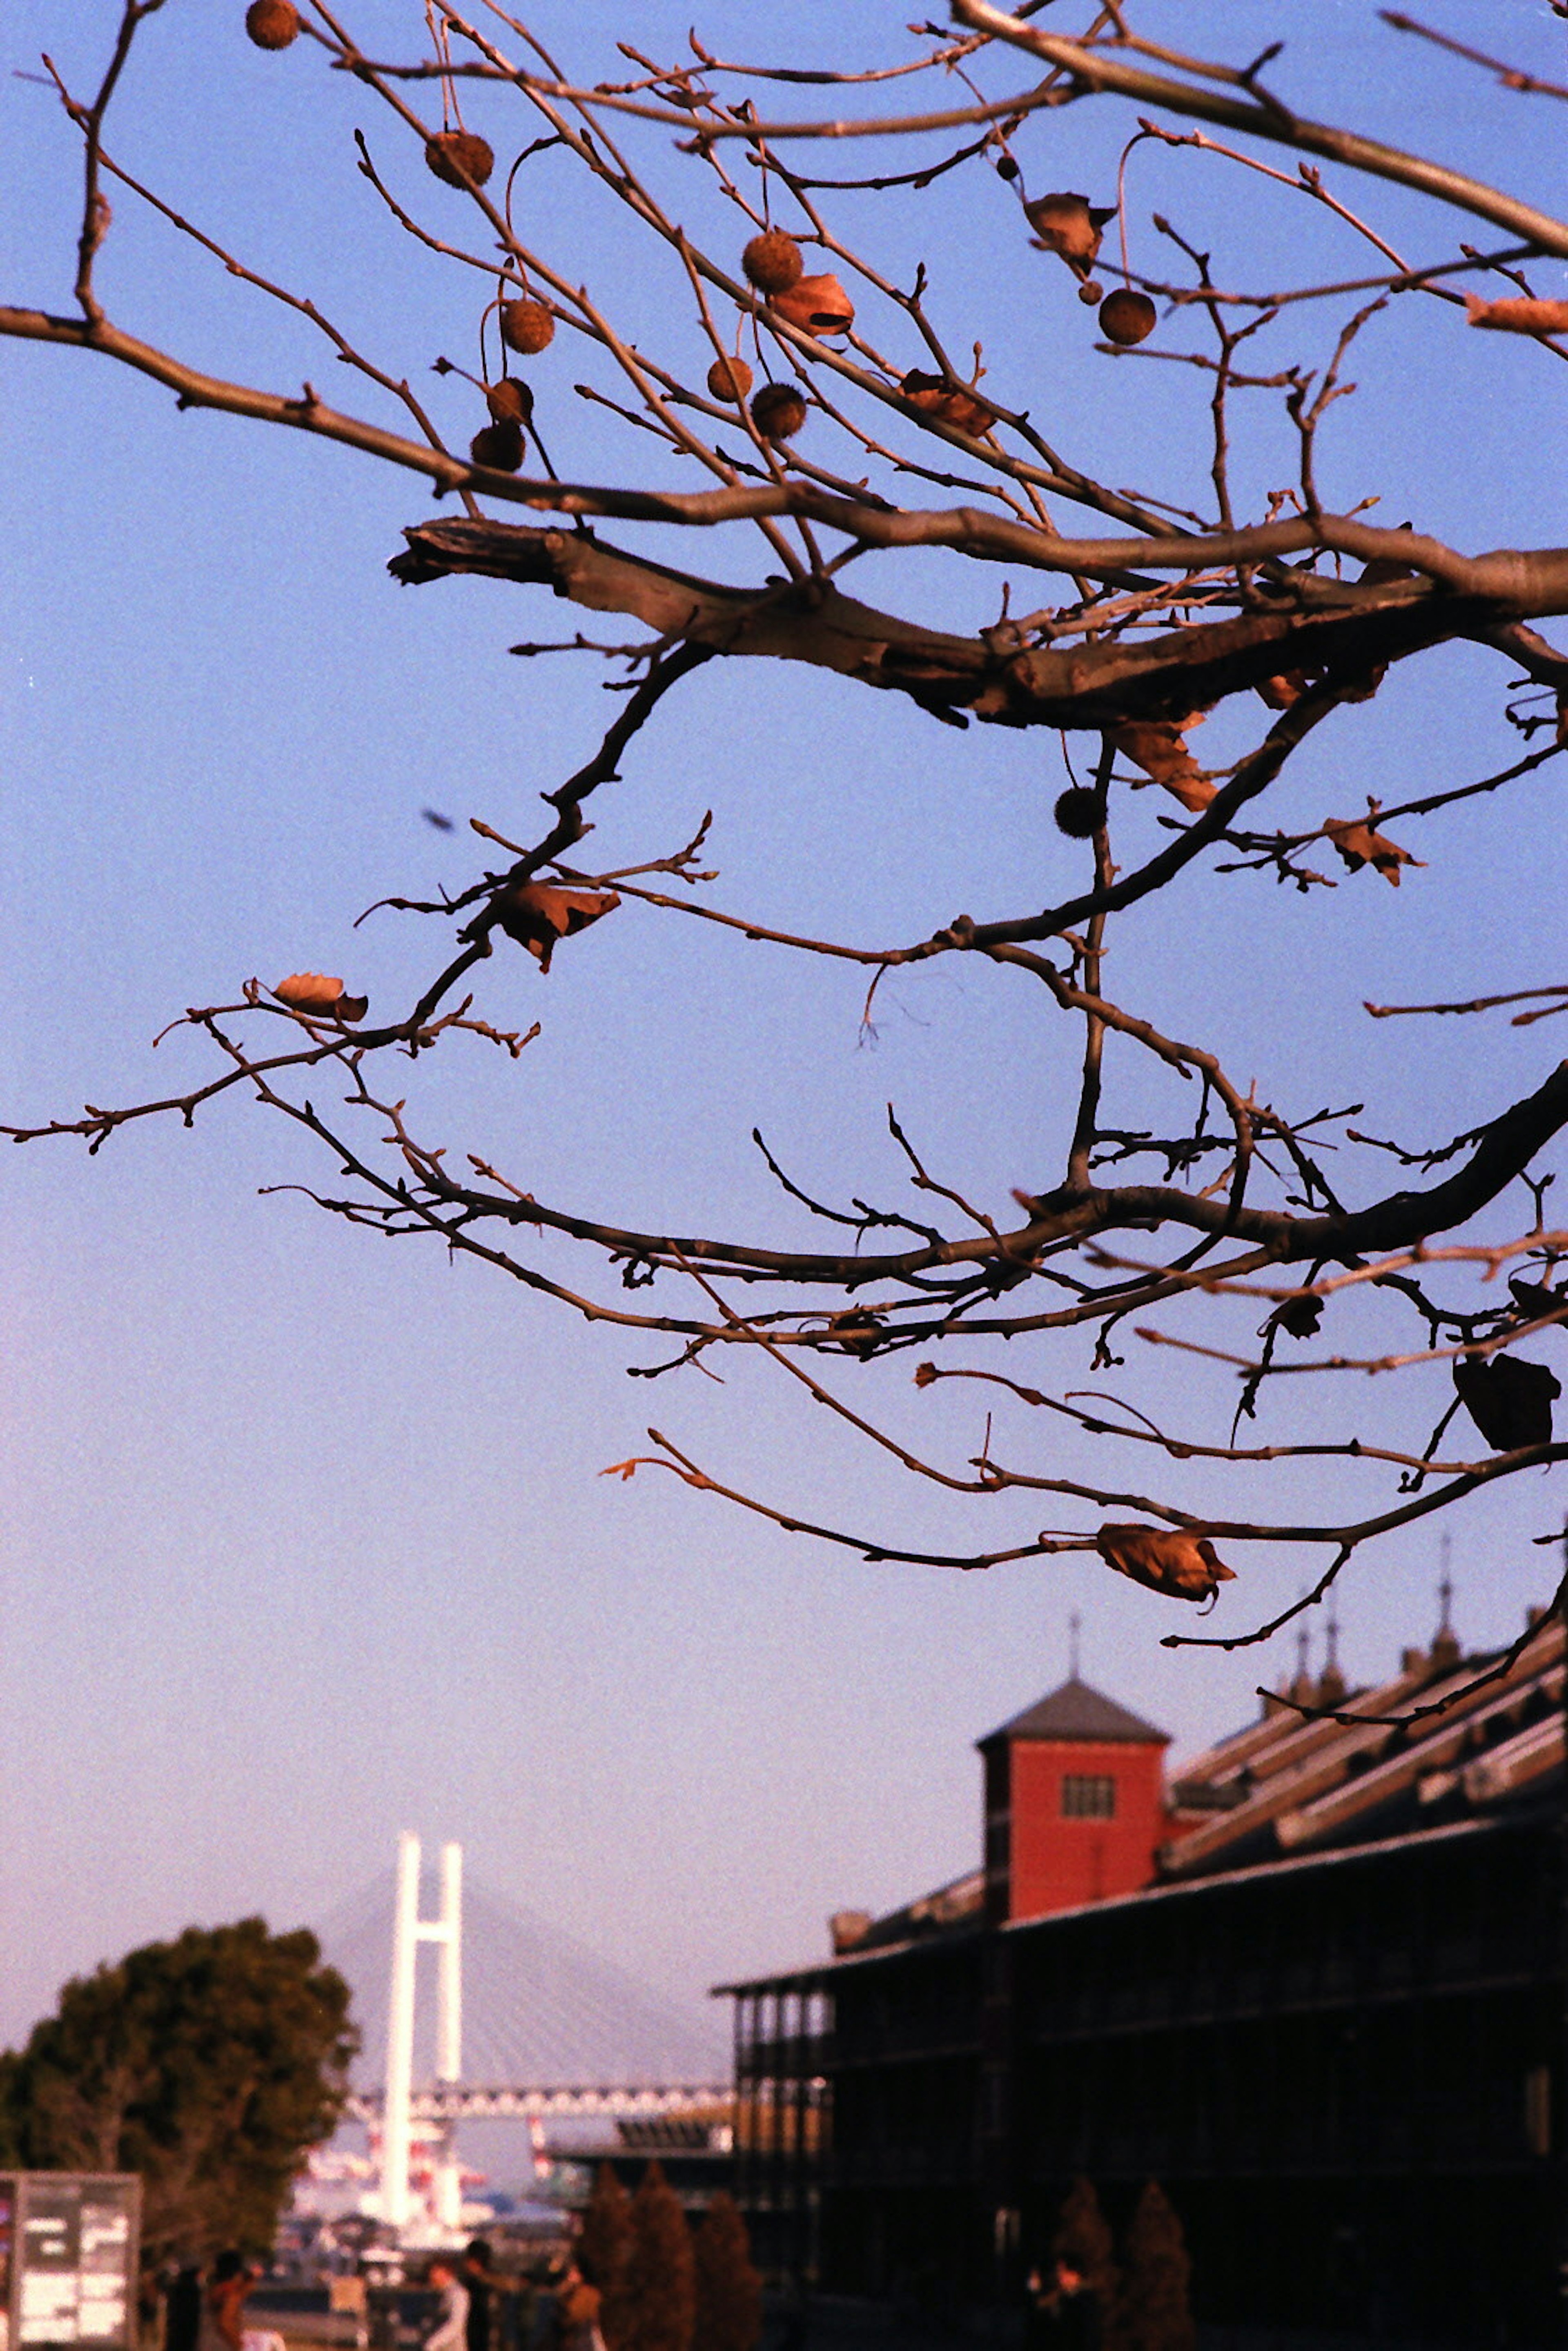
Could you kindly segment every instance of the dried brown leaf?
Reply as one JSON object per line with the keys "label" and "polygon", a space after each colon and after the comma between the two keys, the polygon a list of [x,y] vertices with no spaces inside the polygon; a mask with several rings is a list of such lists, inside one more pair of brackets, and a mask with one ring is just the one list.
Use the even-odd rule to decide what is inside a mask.
{"label": "dried brown leaf", "polygon": [[1426,863],[1374,830],[1370,820],[1328,820],[1322,830],[1348,868],[1354,871],[1370,864],[1394,886],[1399,886],[1401,866],[1423,867]]}
{"label": "dried brown leaf", "polygon": [[899,389],[909,404],[976,438],[989,430],[995,422],[994,413],[969,390],[941,375],[920,370],[910,370],[903,378]]}
{"label": "dried brown leaf", "polygon": [[875,1353],[883,1326],[879,1317],[868,1309],[852,1309],[838,1312],[829,1318],[828,1332],[844,1351],[864,1361]]}
{"label": "dried brown leaf", "polygon": [[1187,1530],[1162,1530],[1137,1524],[1105,1524],[1096,1535],[1096,1547],[1104,1562],[1116,1572],[1158,1593],[1197,1603],[1211,1598],[1220,1582],[1234,1580],[1234,1573],[1219,1560],[1208,1538]]}
{"label": "dried brown leaf", "polygon": [[1292,706],[1307,690],[1309,682],[1306,672],[1299,668],[1284,671],[1261,682],[1256,690],[1268,707],[1281,711]]}
{"label": "dried brown leaf", "polygon": [[272,993],[292,1009],[301,1012],[328,1015],[350,1023],[362,1019],[368,1008],[368,998],[347,996],[341,977],[310,972],[302,972],[290,975],[277,985]]}
{"label": "dried brown leaf", "polygon": [[617,893],[595,893],[535,882],[524,882],[507,886],[496,899],[497,926],[537,958],[542,972],[548,972],[558,940],[573,935],[621,905]]}
{"label": "dried brown leaf", "polygon": [[1166,720],[1124,720],[1110,731],[1116,748],[1193,812],[1200,811],[1215,798],[1216,785],[1203,775],[1188,750],[1185,738],[1186,729],[1201,722],[1201,712],[1178,722]]}
{"label": "dried brown leaf", "polygon": [[1053,192],[1024,205],[1040,247],[1058,255],[1082,277],[1085,276],[1100,249],[1103,222],[1112,217],[1113,209],[1100,212],[1091,207],[1086,195],[1072,192]]}
{"label": "dried brown leaf", "polygon": [[1323,1309],[1323,1301],[1321,1296],[1308,1292],[1284,1301],[1274,1311],[1271,1321],[1290,1335],[1298,1339],[1305,1339],[1315,1335],[1320,1326]]}
{"label": "dried brown leaf", "polygon": [[1459,1357],[1453,1364],[1454,1384],[1467,1413],[1487,1443],[1500,1453],[1552,1442],[1553,1402],[1561,1393],[1561,1384],[1548,1366],[1507,1353],[1489,1358]]}
{"label": "dried brown leaf", "polygon": [[817,336],[847,332],[854,319],[854,306],[835,274],[800,277],[792,285],[768,298],[771,309],[800,330]]}

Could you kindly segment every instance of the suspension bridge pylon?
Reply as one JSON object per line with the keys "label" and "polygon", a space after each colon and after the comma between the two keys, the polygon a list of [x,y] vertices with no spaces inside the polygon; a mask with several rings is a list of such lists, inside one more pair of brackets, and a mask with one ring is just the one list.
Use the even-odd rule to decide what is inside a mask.
{"label": "suspension bridge pylon", "polygon": [[[451,1842],[441,1847],[441,1916],[429,1921],[420,1919],[421,1843],[415,1834],[403,1832],[399,1841],[389,1995],[386,2071],[382,2139],[382,2214],[395,2229],[406,2230],[414,2216],[410,2170],[413,2152],[413,2074],[418,1943],[435,1943],[439,1951],[436,1993],[436,2068],[438,2090],[455,2088],[462,2079],[462,1846]],[[451,2124],[444,2127],[434,2167],[433,2219],[444,2230],[456,2230],[461,2219],[461,2176]]]}

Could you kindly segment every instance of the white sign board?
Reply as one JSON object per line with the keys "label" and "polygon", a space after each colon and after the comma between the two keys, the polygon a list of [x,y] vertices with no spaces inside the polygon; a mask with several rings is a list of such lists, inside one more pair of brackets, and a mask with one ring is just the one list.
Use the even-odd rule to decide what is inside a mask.
{"label": "white sign board", "polygon": [[141,2182],[134,2175],[26,2173],[0,2175],[0,2307],[6,2314],[5,2338],[0,2351],[136,2351],[136,2301]]}

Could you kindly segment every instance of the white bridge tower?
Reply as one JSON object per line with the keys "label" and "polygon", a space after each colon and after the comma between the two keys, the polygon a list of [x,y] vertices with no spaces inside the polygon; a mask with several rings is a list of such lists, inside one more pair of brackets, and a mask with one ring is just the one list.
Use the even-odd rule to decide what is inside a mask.
{"label": "white bridge tower", "polygon": [[[456,2085],[461,2076],[462,2025],[462,1846],[449,1842],[441,1848],[441,1917],[432,1921],[420,1920],[421,1844],[417,1836],[406,1832],[400,1836],[392,1954],[385,2094],[382,2150],[382,2214],[386,2220],[402,2231],[414,2217],[410,2178],[412,2146],[411,2122],[417,1947],[422,1940],[439,1948],[436,2017],[436,2074],[439,2086]],[[435,2168],[434,2220],[443,2230],[457,2230],[461,2220],[461,2179],[451,2127],[448,2124]]]}

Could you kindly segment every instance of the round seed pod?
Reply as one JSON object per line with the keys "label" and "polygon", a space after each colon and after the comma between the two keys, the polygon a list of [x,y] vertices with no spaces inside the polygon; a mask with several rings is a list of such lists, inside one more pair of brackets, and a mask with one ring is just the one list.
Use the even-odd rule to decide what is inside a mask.
{"label": "round seed pod", "polygon": [[1107,340],[1121,347],[1135,346],[1146,339],[1156,325],[1156,306],[1147,295],[1128,287],[1113,290],[1099,309],[1099,324]]}
{"label": "round seed pod", "polygon": [[1053,811],[1054,820],[1060,831],[1069,838],[1076,840],[1091,839],[1104,819],[1104,805],[1100,796],[1092,787],[1080,787],[1067,789],[1057,799]]}
{"label": "round seed pod", "polygon": [[716,359],[707,371],[706,383],[709,393],[715,399],[742,406],[749,394],[754,379],[751,368],[744,359],[736,356]]}
{"label": "round seed pod", "polygon": [[496,160],[489,143],[476,134],[461,130],[449,130],[432,137],[425,145],[425,161],[432,173],[447,184],[462,190],[484,185],[492,174]]}
{"label": "round seed pod", "polygon": [[807,409],[803,396],[794,386],[783,383],[766,383],[751,402],[750,414],[759,434],[765,439],[777,444],[789,440],[800,431],[806,420]]}
{"label": "round seed pod", "polygon": [[530,421],[533,406],[533,395],[530,388],[522,381],[505,376],[498,382],[486,386],[486,397],[492,419],[497,424],[510,423],[524,426]]}
{"label": "round seed pod", "polygon": [[995,167],[998,175],[1008,181],[1016,180],[1019,175],[1019,166],[1012,156],[1004,152],[998,159]]}
{"label": "round seed pod", "polygon": [[554,338],[556,329],[553,315],[543,303],[526,298],[502,303],[499,313],[499,329],[502,340],[508,348],[523,355],[534,355],[545,350]]}
{"label": "round seed pod", "polygon": [[779,229],[769,229],[752,238],[745,246],[742,257],[743,269],[748,281],[766,296],[786,292],[800,280],[803,273],[803,259],[796,240]]}
{"label": "round seed pod", "polygon": [[298,37],[300,28],[298,10],[291,0],[252,0],[246,16],[246,32],[254,45],[269,51],[280,50],[289,46]]}
{"label": "round seed pod", "polygon": [[1078,299],[1086,306],[1092,306],[1101,302],[1105,291],[1100,283],[1091,278],[1081,283],[1077,290]]}
{"label": "round seed pod", "polygon": [[471,457],[476,465],[508,473],[517,472],[521,465],[525,450],[520,423],[510,420],[495,422],[476,434],[470,444]]}

